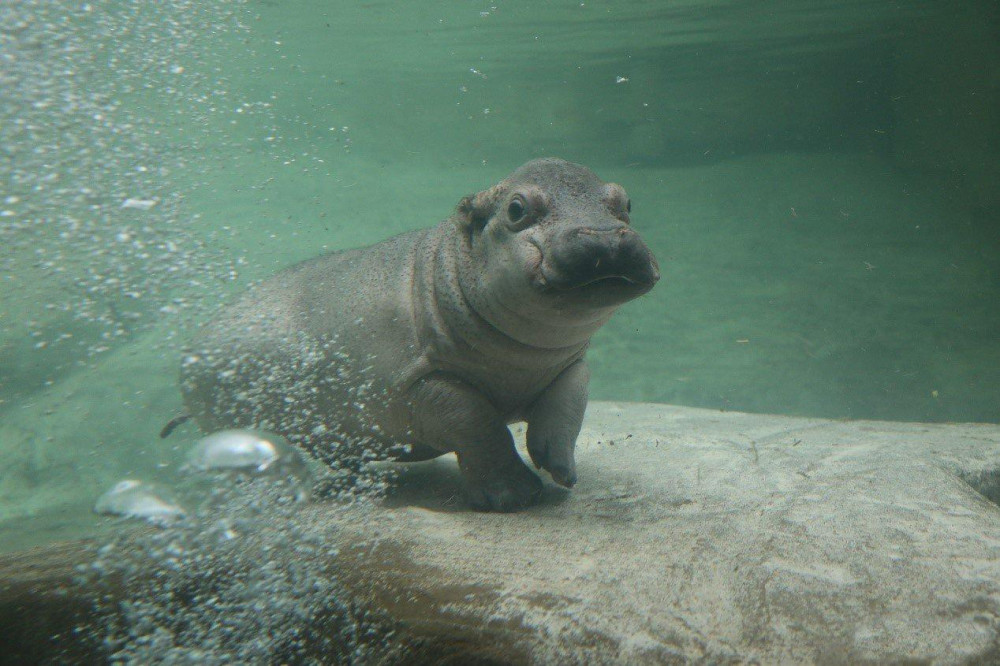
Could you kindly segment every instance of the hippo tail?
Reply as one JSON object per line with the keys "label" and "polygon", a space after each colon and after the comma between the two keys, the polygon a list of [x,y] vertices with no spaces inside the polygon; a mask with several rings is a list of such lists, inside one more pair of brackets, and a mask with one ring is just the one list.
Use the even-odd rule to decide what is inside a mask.
{"label": "hippo tail", "polygon": [[165,424],[159,434],[160,439],[166,439],[176,428],[186,422],[191,418],[191,414],[183,414],[175,417]]}

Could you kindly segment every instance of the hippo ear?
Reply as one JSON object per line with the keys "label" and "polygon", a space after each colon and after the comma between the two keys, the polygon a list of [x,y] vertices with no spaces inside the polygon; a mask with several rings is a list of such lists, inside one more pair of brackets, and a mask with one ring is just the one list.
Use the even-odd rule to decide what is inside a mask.
{"label": "hippo ear", "polygon": [[499,195],[499,188],[495,186],[476,194],[464,197],[457,206],[457,223],[463,230],[482,229],[494,213]]}

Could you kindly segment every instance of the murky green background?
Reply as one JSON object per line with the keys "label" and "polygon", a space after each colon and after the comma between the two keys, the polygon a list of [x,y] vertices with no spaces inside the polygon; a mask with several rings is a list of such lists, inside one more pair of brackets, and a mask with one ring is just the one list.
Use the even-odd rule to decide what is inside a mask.
{"label": "murky green background", "polygon": [[188,425],[164,443],[156,433],[181,408],[175,380],[179,349],[192,326],[253,281],[322,251],[371,243],[445,218],[461,197],[491,184],[531,157],[552,155],[581,162],[630,191],[635,226],[655,248],[664,277],[653,293],[627,306],[592,342],[593,399],[655,402],[830,418],[994,422],[1000,421],[1000,79],[1000,13],[993,2],[418,2],[97,2],[12,2],[0,6],[0,521],[0,551],[93,530],[92,499],[117,479],[132,475],[170,482],[180,456],[198,434]]}

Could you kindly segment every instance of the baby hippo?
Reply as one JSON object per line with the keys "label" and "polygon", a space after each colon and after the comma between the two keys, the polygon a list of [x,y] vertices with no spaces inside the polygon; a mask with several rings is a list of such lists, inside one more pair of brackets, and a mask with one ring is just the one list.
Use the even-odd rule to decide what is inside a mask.
{"label": "baby hippo", "polygon": [[583,166],[552,158],[530,161],[494,187],[463,199],[452,216],[435,227],[403,234],[367,248],[332,253],[295,265],[253,288],[203,329],[182,361],[181,382],[187,409],[203,429],[256,428],[277,432],[333,466],[356,465],[375,458],[417,462],[455,451],[472,508],[513,512],[536,503],[543,484],[518,456],[508,424],[525,420],[530,460],[566,488],[576,483],[574,449],[587,402],[589,373],[584,357],[591,337],[620,305],[649,291],[660,277],[654,256],[630,224],[630,200],[621,185],[605,183]]}

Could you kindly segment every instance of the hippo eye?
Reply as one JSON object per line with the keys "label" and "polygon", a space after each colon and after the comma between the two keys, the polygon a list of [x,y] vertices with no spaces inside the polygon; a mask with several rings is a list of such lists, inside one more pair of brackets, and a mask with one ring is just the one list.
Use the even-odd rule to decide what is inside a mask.
{"label": "hippo eye", "polygon": [[508,204],[507,213],[510,221],[515,223],[520,221],[525,216],[525,205],[519,198],[515,198]]}

